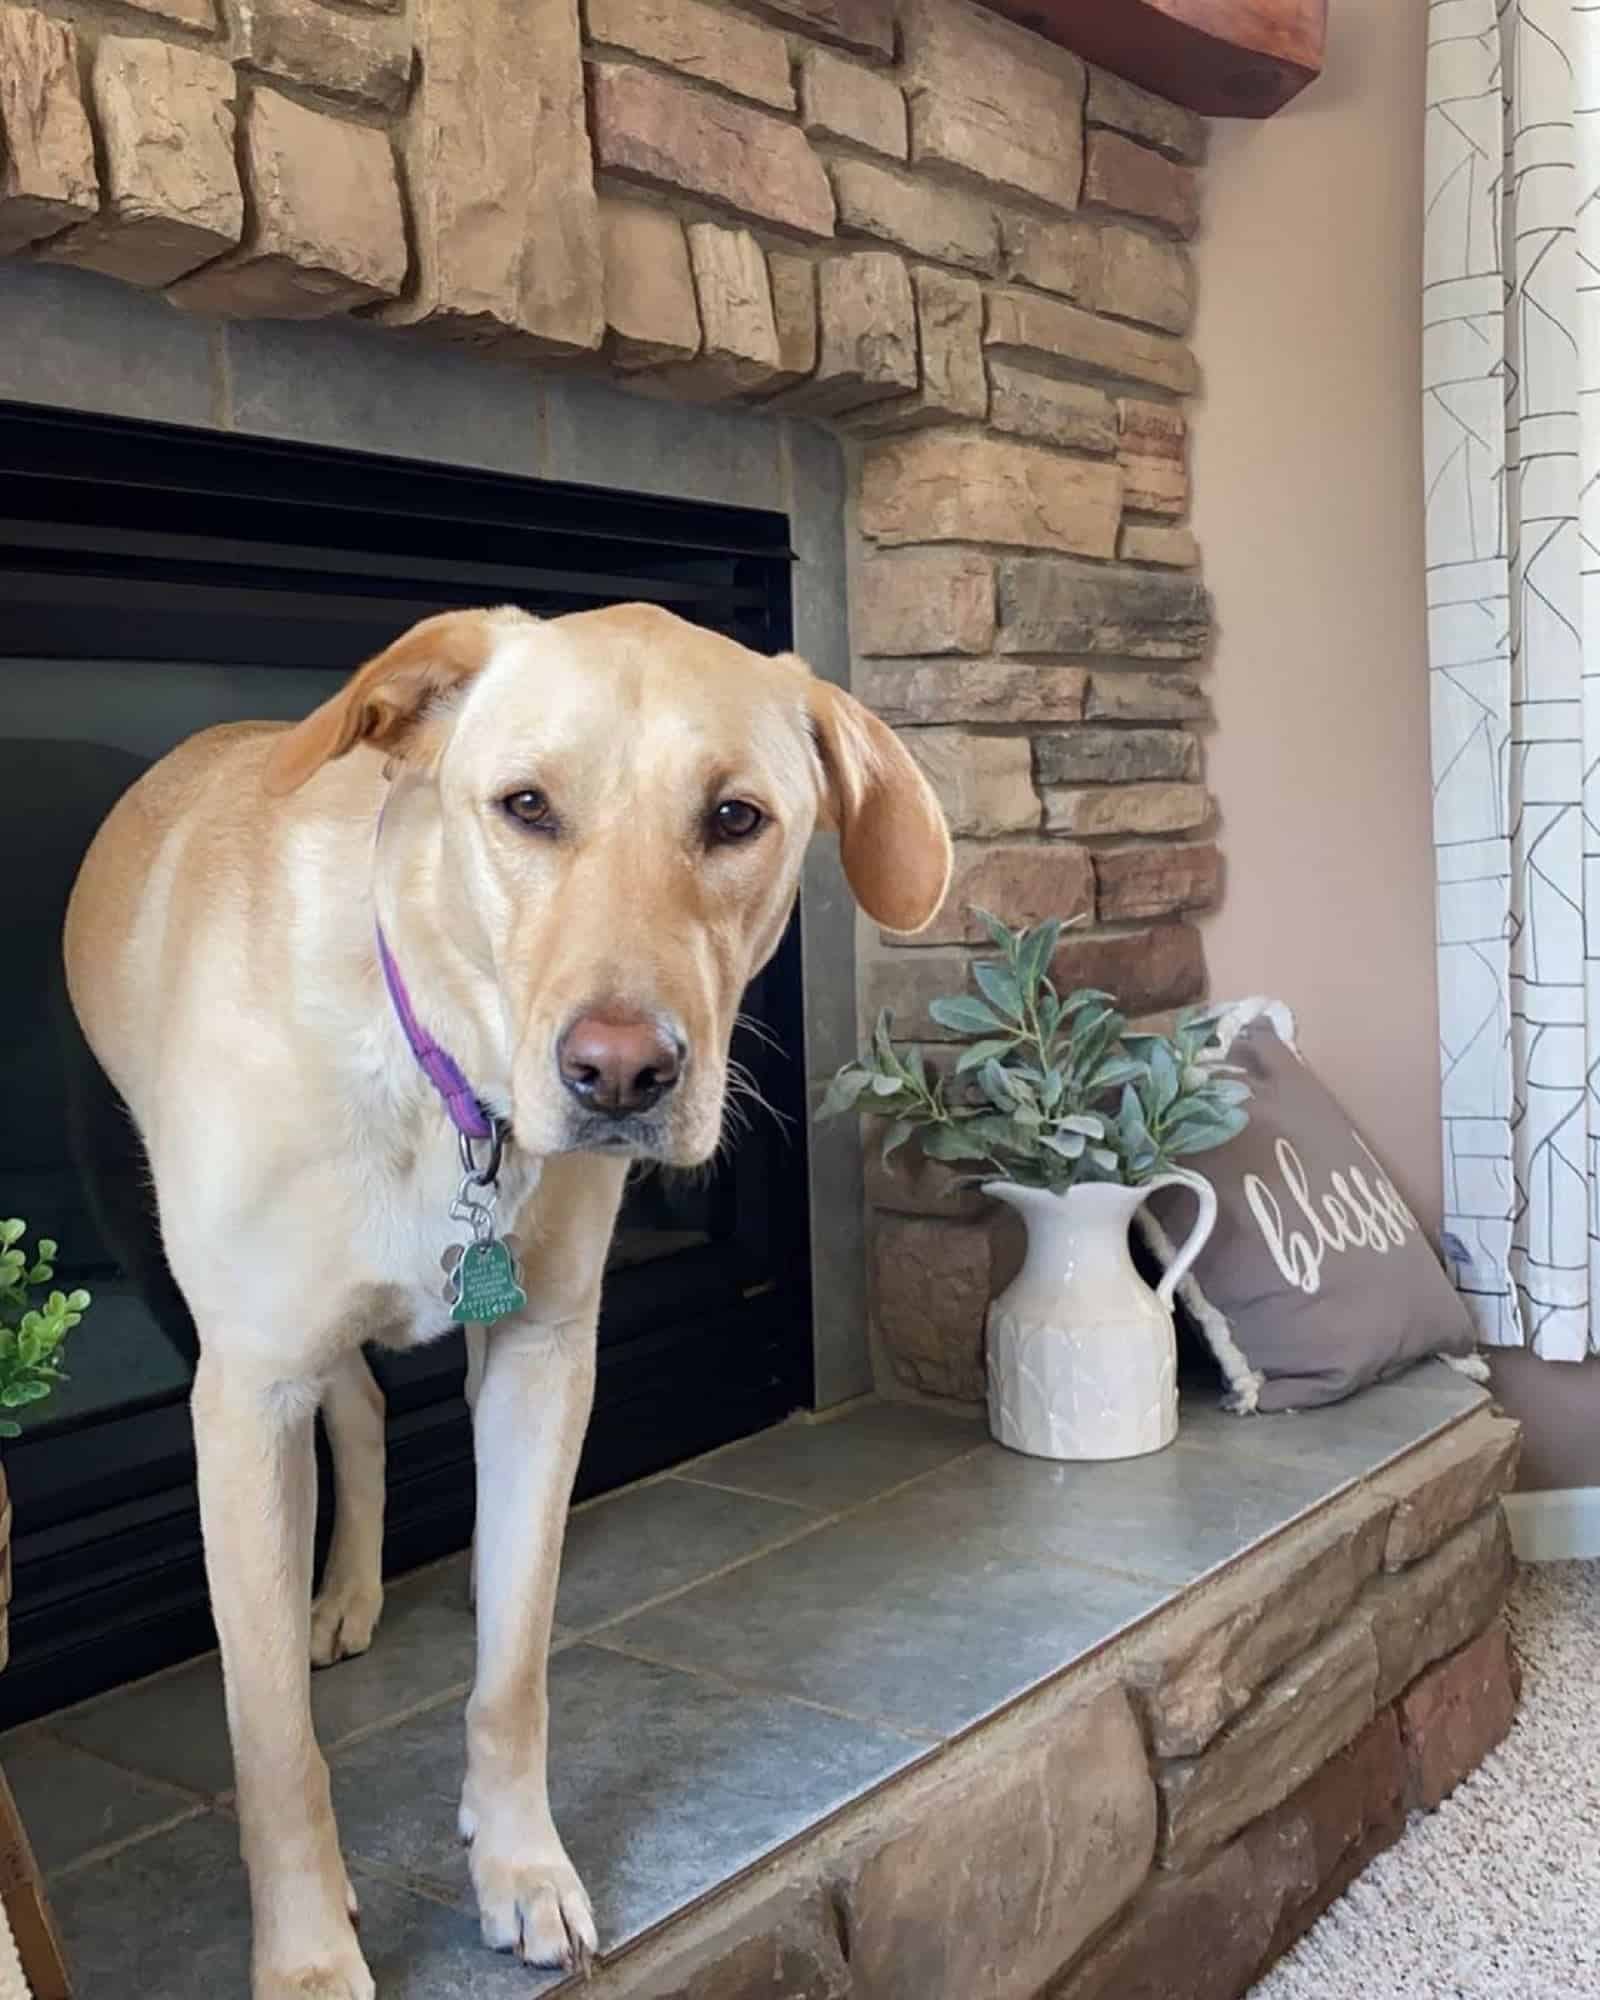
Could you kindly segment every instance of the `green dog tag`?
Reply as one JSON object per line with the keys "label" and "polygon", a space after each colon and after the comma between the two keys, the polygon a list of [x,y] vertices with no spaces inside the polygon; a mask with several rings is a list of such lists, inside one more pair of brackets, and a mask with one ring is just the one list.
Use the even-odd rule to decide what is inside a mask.
{"label": "green dog tag", "polygon": [[451,1322],[464,1325],[490,1324],[526,1308],[528,1298],[519,1283],[516,1264],[509,1244],[503,1239],[492,1237],[467,1244],[453,1270]]}

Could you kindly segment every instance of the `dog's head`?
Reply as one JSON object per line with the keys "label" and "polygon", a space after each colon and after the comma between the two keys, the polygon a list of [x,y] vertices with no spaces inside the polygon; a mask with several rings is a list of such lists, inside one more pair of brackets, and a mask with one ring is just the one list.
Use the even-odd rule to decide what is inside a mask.
{"label": "dog's head", "polygon": [[687,1166],[710,1157],[721,1132],[730,1035],[742,990],[776,949],[795,899],[804,850],[815,827],[837,830],[846,877],[865,912],[890,929],[914,933],[932,918],[947,891],[951,852],[942,814],[927,782],[890,729],[791,655],[768,659],[656,608],[634,605],[541,621],[515,610],[448,613],[419,623],[273,747],[268,789],[287,793],[360,743],[392,759],[391,816],[408,823],[404,851],[426,873],[447,959],[496,991],[518,1140],[533,1152],[605,1150]]}

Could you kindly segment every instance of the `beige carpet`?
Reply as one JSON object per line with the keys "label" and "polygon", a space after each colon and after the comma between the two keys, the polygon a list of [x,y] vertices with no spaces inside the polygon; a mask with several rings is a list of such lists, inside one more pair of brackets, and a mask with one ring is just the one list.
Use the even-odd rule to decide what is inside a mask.
{"label": "beige carpet", "polygon": [[1522,1572],[1512,1607],[1512,1626],[1525,1671],[1522,1712],[1503,1746],[1433,1815],[1416,1815],[1399,1843],[1380,1857],[1295,1949],[1252,1989],[1251,2000],[1593,2000],[1600,1995],[1600,1562],[1545,1564]]}

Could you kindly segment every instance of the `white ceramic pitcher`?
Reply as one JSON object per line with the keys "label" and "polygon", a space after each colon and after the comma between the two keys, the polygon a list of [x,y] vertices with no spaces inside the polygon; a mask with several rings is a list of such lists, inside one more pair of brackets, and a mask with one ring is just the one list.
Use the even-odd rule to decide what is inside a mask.
{"label": "white ceramic pitcher", "polygon": [[[988,1420],[995,1440],[1018,1452],[1059,1460],[1118,1459],[1160,1451],[1177,1433],[1176,1347],[1171,1304],[1176,1287],[1208,1239],[1218,1212],[1211,1184],[1194,1174],[1176,1170],[1137,1187],[1091,1182],[1060,1193],[998,1181],[986,1182],[983,1192],[1016,1208],[1027,1226],[1028,1249],[1021,1271],[988,1308]],[[1191,1189],[1199,1199],[1199,1220],[1154,1291],[1138,1273],[1129,1250],[1129,1230],[1135,1211],[1157,1189],[1176,1185]]]}

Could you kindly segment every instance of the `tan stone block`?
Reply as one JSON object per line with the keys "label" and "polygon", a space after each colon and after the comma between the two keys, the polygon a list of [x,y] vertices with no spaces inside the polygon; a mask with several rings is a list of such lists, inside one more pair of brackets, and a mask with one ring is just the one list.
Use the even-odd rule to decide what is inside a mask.
{"label": "tan stone block", "polygon": [[901,656],[982,652],[992,643],[995,627],[993,562],[976,552],[941,550],[918,550],[869,558],[858,569],[852,607],[852,636],[858,653]]}
{"label": "tan stone block", "polygon": [[964,192],[942,187],[869,161],[850,159],[833,162],[832,177],[841,234],[862,234],[905,246],[918,254],[985,272],[994,272],[999,263],[999,233],[994,214],[983,202]]}
{"label": "tan stone block", "polygon": [[781,32],[721,7],[703,4],[703,0],[585,0],[589,42],[620,48],[783,111],[795,108],[795,97],[786,43]]}
{"label": "tan stone block", "polygon": [[806,49],[799,68],[803,125],[809,134],[856,144],[900,161],[906,158],[908,149],[907,108],[900,87],[891,79],[823,49]]}
{"label": "tan stone block", "polygon": [[[1187,528],[1125,520],[1119,536],[1118,555],[1121,560],[1167,567],[1194,568],[1199,564],[1199,548],[1192,531]],[[1132,475],[1136,483],[1140,474],[1136,466]],[[1125,479],[1129,476],[1129,467],[1124,463]]]}
{"label": "tan stone block", "polygon": [[974,912],[985,909],[1015,928],[1030,928],[1052,917],[1067,922],[1093,919],[1094,881],[1090,851],[1073,845],[1001,842],[978,845],[957,843],[951,884],[945,903],[928,928],[919,935],[919,942],[989,944],[991,939]]}
{"label": "tan stone block", "polygon": [[1031,444],[996,437],[925,433],[873,444],[865,454],[859,510],[860,529],[867,537],[887,544],[966,541],[1058,550],[1105,559],[1113,553],[1120,511],[1120,475],[1112,465],[1071,459]]}
{"label": "tan stone block", "polygon": [[1191,1597],[1153,1625],[1137,1645],[1128,1671],[1154,1756],[1196,1756],[1291,1661],[1344,1617],[1379,1567],[1394,1505],[1385,1497],[1362,1491],[1348,1497]]}
{"label": "tan stone block", "polygon": [[[984,1765],[970,1765],[913,1808],[904,1806],[880,1843],[853,1865],[839,1889],[851,1943],[850,1962],[855,2000],[1032,2000],[1136,1894],[1149,1868],[1156,1831],[1156,1808],[1139,1732],[1121,1690],[1109,1689],[1067,1712],[1041,1721]],[[977,1227],[909,1222],[908,1229]]]}
{"label": "tan stone block", "polygon": [[1380,1661],[1378,1700],[1389,1702],[1436,1660],[1462,1647],[1488,1627],[1500,1611],[1515,1569],[1504,1512],[1497,1501],[1428,1555],[1395,1574],[1380,1578],[1369,1598],[1371,1623]]}
{"label": "tan stone block", "polygon": [[981,340],[983,320],[982,292],[976,281],[920,266],[913,274],[921,343],[921,382],[916,399],[925,415],[982,418],[987,412],[988,391]]}
{"label": "tan stone block", "polygon": [[1041,784],[1118,783],[1193,779],[1199,775],[1200,749],[1198,739],[1184,730],[1102,727],[1089,725],[1057,734],[1041,734],[1036,740],[1036,767]]}
{"label": "tan stone block", "polygon": [[1000,289],[988,293],[985,344],[989,351],[1046,365],[1047,370],[1083,369],[1099,376],[1145,382],[1183,394],[1192,393],[1199,385],[1198,368],[1191,350],[1177,338],[1108,319],[1042,294],[1018,289]]}
{"label": "tan stone block", "polygon": [[1374,1484],[1396,1502],[1385,1554],[1385,1568],[1396,1571],[1432,1552],[1447,1536],[1514,1485],[1521,1446],[1521,1426],[1486,1410],[1476,1414],[1418,1452],[1412,1453],[1380,1474]]}
{"label": "tan stone block", "polygon": [[201,32],[210,32],[216,29],[218,22],[215,0],[123,0],[125,4],[139,11],[156,15]]}
{"label": "tan stone block", "polygon": [[[984,1396],[984,1323],[992,1282],[992,1248],[988,1224],[881,1213],[872,1219],[869,1301],[874,1327],[890,1365],[900,1380],[924,1393],[975,1403]],[[881,1143],[881,1134],[868,1126],[867,1144]]]}
{"label": "tan stone block", "polygon": [[816,267],[808,258],[775,250],[767,254],[779,353],[779,378],[785,381],[808,377],[816,367],[818,339],[818,312]]}
{"label": "tan stone block", "polygon": [[1036,831],[1039,823],[1039,802],[1033,786],[1029,740],[1021,736],[974,736],[958,728],[934,727],[906,731],[902,739],[934,788],[952,834],[982,836],[1021,831]]}
{"label": "tan stone block", "polygon": [[1405,1828],[1405,1771],[1393,1712],[1386,1710],[1287,1800],[1194,1870],[1155,1876],[1119,1923],[1073,1966],[1051,2000],[1233,2000],[1335,1900],[1373,1857],[1398,1839]]}
{"label": "tan stone block", "polygon": [[913,94],[910,99],[911,161],[923,171],[955,170],[958,178],[979,181],[986,187],[1045,201],[1062,208],[1073,207],[1077,193],[1073,180],[1057,159],[1046,156],[978,114],[965,102],[954,102],[929,94]]}
{"label": "tan stone block", "polygon": [[1213,803],[1204,785],[1151,783],[1079,788],[1043,787],[1045,831],[1080,837],[1120,834],[1155,834],[1193,830],[1205,824],[1211,817]]}
{"label": "tan stone block", "polygon": [[818,415],[835,415],[914,390],[919,377],[915,303],[909,274],[902,260],[888,251],[855,251],[823,259],[817,267],[819,330],[817,363],[812,377],[784,395],[784,403]]}
{"label": "tan stone block", "polygon": [[175,285],[168,295],[185,309],[227,315],[274,318],[317,318],[397,295],[405,282],[408,252],[394,157],[387,133],[308,109],[272,90],[257,88],[247,110],[242,153],[249,195],[246,234],[239,248]]}
{"label": "tan stone block", "polygon": [[795,21],[816,36],[885,60],[892,58],[894,51],[894,21],[892,0],[763,0],[765,11]]}
{"label": "tan stone block", "polygon": [[1086,115],[1090,125],[1110,127],[1191,165],[1205,159],[1209,129],[1204,118],[1106,71],[1090,67]]}
{"label": "tan stone block", "polygon": [[1205,967],[1200,933],[1190,924],[1178,923],[1128,933],[1070,933],[1057,949],[1050,975],[1061,993],[1087,987],[1112,992],[1124,1012],[1136,1016],[1197,1001],[1205,992]]}
{"label": "tan stone block", "polygon": [[1035,438],[1093,454],[1114,454],[1118,449],[1115,407],[1101,389],[1020,369],[1002,360],[992,359],[989,365],[991,389],[989,420],[992,427],[1008,434]]}
{"label": "tan stone block", "polygon": [[1004,238],[1012,276],[1067,297],[1087,309],[1137,321],[1175,333],[1186,331],[1192,319],[1194,302],[1194,269],[1183,247],[1127,226],[1081,217],[1058,221],[1017,214],[1005,219]]}
{"label": "tan stone block", "polygon": [[1182,461],[1186,455],[1187,423],[1184,411],[1179,404],[1124,396],[1117,404],[1119,433],[1126,451],[1143,456]]}
{"label": "tan stone block", "polygon": [[1504,1623],[1496,1621],[1482,1636],[1429,1670],[1408,1688],[1397,1705],[1410,1778],[1410,1795],[1413,1805],[1430,1810],[1439,1806],[1505,1737],[1514,1721],[1520,1689],[1520,1674]]}
{"label": "tan stone block", "polygon": [[718,397],[740,394],[767,384],[779,371],[780,357],[766,261],[760,245],[749,231],[696,222],[686,230],[702,329],[702,349],[695,363],[666,372],[662,379],[697,394]]}
{"label": "tan stone block", "polygon": [[1369,1726],[1245,1837],[1253,1840],[1310,1845],[1316,1887],[1309,1894],[1286,1902],[1268,1952],[1269,1963],[1290,1948],[1345,1891],[1376,1855],[1395,1843],[1406,1829],[1405,1764],[1393,1707],[1381,1709]]}
{"label": "tan stone block", "polygon": [[1074,721],[1082,715],[1087,676],[1080,667],[1026,664],[1007,660],[939,659],[928,661],[865,661],[860,670],[856,692],[878,715],[895,726],[926,724],[1044,722]]}
{"label": "tan stone block", "polygon": [[164,285],[238,242],[243,220],[243,201],[235,164],[235,77],[229,63],[201,51],[154,40],[101,36],[95,51],[90,90],[103,145],[104,199],[100,214],[44,246],[43,257],[148,286]]}
{"label": "tan stone block", "polygon": [[1085,706],[1086,721],[1181,721],[1209,719],[1211,703],[1199,683],[1189,674],[1178,672],[1145,673],[1127,670],[1097,671],[1092,675]]}
{"label": "tan stone block", "polygon": [[962,951],[917,948],[893,948],[867,964],[862,982],[866,1016],[874,1021],[881,1012],[889,1013],[894,1039],[900,1043],[944,1044],[956,1039],[951,1032],[933,1021],[929,1010],[934,1000],[971,991],[971,959]]}
{"label": "tan stone block", "polygon": [[409,88],[413,56],[411,37],[404,23],[396,19],[370,18],[340,12],[316,0],[236,0],[240,35],[238,59],[243,67],[270,76],[283,78],[323,93],[391,111],[402,106]]}
{"label": "tan stone block", "polygon": [[1124,398],[1119,404],[1119,462],[1124,474],[1124,507],[1137,512],[1176,516],[1183,514],[1188,506],[1187,427],[1183,411],[1174,405]]}
{"label": "tan stone block", "polygon": [[1192,168],[1176,162],[1122,134],[1105,130],[1091,130],[1087,137],[1083,185],[1083,204],[1143,216],[1187,238],[1198,226],[1197,176]]}
{"label": "tan stone block", "polygon": [[1082,172],[1084,73],[1080,61],[1056,44],[964,0],[910,0],[903,13],[904,77],[912,99],[911,154],[916,163],[955,171],[1067,210],[1077,206]]}
{"label": "tan stone block", "polygon": [[450,337],[539,354],[593,352],[604,333],[604,287],[598,213],[586,126],[576,0],[417,0],[413,17],[421,52],[420,84],[408,123],[407,164],[419,280],[410,298],[380,315],[395,324],[423,324]]}
{"label": "tan stone block", "polygon": [[591,67],[595,160],[606,171],[701,198],[715,205],[813,237],[830,237],[834,226],[834,199],[821,164],[801,129],[746,105],[734,103],[672,78],[631,64],[600,62]]}
{"label": "tan stone block", "polygon": [[0,6],[0,254],[8,254],[96,213],[99,193],[91,129],[80,86],[78,40],[73,28],[31,8]]}
{"label": "tan stone block", "polygon": [[1158,1764],[1155,1780],[1164,1806],[1160,1858],[1163,1867],[1184,1867],[1218,1847],[1253,1820],[1285,1800],[1367,1727],[1375,1715],[1378,1659],[1371,1632],[1363,1619],[1354,1616],[1285,1666],[1261,1696],[1199,1755]]}
{"label": "tan stone block", "polygon": [[1180,518],[1187,510],[1189,496],[1186,465],[1162,458],[1150,458],[1125,450],[1119,451],[1118,461],[1124,475],[1124,505],[1132,512]]}
{"label": "tan stone block", "polygon": [[850,1977],[824,1897],[817,1891],[799,1891],[773,1898],[741,1921],[733,1922],[710,1938],[674,1953],[666,1963],[644,1971],[630,1963],[627,1985],[628,2000],[748,2000],[755,1994],[782,1996],[782,2000],[850,2000]]}
{"label": "tan stone block", "polygon": [[1197,658],[1204,654],[1210,631],[1210,601],[1197,578],[1174,573],[1099,565],[1040,556],[1016,556],[1005,559],[998,570],[999,648],[1002,652],[1107,655],[1159,660]]}
{"label": "tan stone block", "polygon": [[1211,842],[1099,850],[1094,858],[1100,921],[1133,920],[1213,907],[1221,899],[1221,851]]}
{"label": "tan stone block", "polygon": [[988,391],[981,342],[983,312],[981,287],[975,279],[920,266],[913,273],[919,330],[920,380],[916,393],[875,405],[849,420],[853,427],[875,432],[897,431],[955,420],[983,418],[987,411]]}
{"label": "tan stone block", "polygon": [[629,370],[689,359],[700,350],[700,324],[687,243],[678,216],[663,206],[603,196],[599,203],[608,357],[618,369]]}

